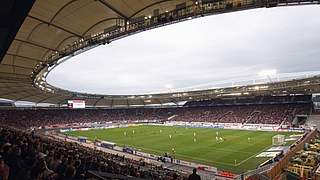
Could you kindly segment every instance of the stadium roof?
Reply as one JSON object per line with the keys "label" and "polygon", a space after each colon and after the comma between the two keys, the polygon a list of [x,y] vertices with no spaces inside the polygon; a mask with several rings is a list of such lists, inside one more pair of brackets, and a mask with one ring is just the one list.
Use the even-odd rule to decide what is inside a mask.
{"label": "stadium roof", "polygon": [[[5,45],[10,43],[10,39],[1,39],[4,45],[0,47],[2,52],[6,52],[0,63],[0,98],[10,99],[16,101],[29,101],[39,103],[50,103],[59,104],[63,103],[68,99],[85,99],[87,104],[97,106],[123,106],[157,104],[174,103],[187,100],[219,97],[222,93],[231,95],[247,93],[248,88],[255,87],[254,91],[263,88],[254,86],[246,87],[239,92],[239,87],[234,87],[228,90],[224,89],[174,93],[133,96],[115,96],[86,94],[67,91],[53,87],[48,88],[34,83],[46,83],[38,81],[43,76],[37,76],[47,73],[49,67],[59,64],[59,60],[71,55],[76,55],[75,51],[87,50],[100,44],[104,44],[137,32],[197,17],[214,14],[256,8],[292,5],[310,4],[319,3],[319,1],[259,1],[258,3],[249,1],[222,1],[218,4],[211,0],[196,1],[192,0],[162,0],[158,1],[150,0],[129,1],[123,0],[62,0],[56,1],[36,0],[28,14],[22,12],[27,12],[32,3],[24,5],[25,10],[17,10],[21,16],[15,16],[9,12],[7,21],[18,22],[14,25],[8,25],[7,32],[13,33],[18,30],[7,51]],[[277,87],[276,91],[270,89],[272,85],[264,85],[265,91],[259,91],[259,93],[305,93],[318,92],[317,88],[320,83],[317,76],[310,79],[288,82],[288,86],[281,83],[273,85]],[[152,15],[159,18],[157,23],[150,23]],[[115,31],[114,27],[121,29],[116,34],[112,34],[108,31]],[[7,7],[5,3],[9,4],[14,1],[4,1],[2,7]],[[1,30],[2,37],[11,37]],[[127,27],[131,24],[135,25],[131,31]],[[26,14],[25,18],[20,28],[18,23],[23,19]],[[166,17],[166,21],[160,20],[162,16]],[[18,5],[12,7],[22,7]]]}

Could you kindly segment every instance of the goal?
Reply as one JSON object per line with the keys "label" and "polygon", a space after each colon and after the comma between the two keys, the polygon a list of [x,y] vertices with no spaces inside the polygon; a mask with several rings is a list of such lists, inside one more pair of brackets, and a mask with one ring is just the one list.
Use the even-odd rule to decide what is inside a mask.
{"label": "goal", "polygon": [[272,144],[275,146],[280,146],[285,144],[285,135],[281,135],[279,134],[272,137]]}

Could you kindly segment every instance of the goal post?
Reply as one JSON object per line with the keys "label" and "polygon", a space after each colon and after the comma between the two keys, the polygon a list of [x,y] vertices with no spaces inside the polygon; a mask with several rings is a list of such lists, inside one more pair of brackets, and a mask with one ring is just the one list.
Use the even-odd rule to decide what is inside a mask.
{"label": "goal post", "polygon": [[285,144],[285,135],[281,135],[279,134],[272,137],[272,142],[273,146],[280,146]]}

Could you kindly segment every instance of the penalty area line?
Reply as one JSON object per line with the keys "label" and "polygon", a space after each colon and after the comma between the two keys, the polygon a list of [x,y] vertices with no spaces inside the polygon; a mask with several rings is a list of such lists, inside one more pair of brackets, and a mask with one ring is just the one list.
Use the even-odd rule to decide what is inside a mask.
{"label": "penalty area line", "polygon": [[234,166],[238,166],[242,164],[252,158],[263,152],[271,147],[273,147],[271,146],[273,145],[269,146],[263,149],[263,150],[256,153],[244,160],[240,162],[235,164]]}

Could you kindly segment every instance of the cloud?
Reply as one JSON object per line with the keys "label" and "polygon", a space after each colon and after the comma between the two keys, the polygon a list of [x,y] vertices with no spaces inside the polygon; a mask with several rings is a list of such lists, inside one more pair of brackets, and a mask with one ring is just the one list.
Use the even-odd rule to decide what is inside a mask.
{"label": "cloud", "polygon": [[49,74],[48,81],[53,85],[70,90],[103,94],[140,94],[153,92],[166,91],[165,84],[172,84],[174,88],[199,87],[203,84],[207,84],[229,80],[235,81],[243,79],[256,79],[259,71],[266,69],[275,69],[280,73],[289,73],[305,71],[313,71],[319,69],[318,57],[320,57],[320,36],[319,32],[320,24],[320,6],[302,6],[300,7],[288,7],[250,10],[207,17],[196,19],[144,32],[115,41],[108,45],[98,47],[73,58],[58,67]]}

